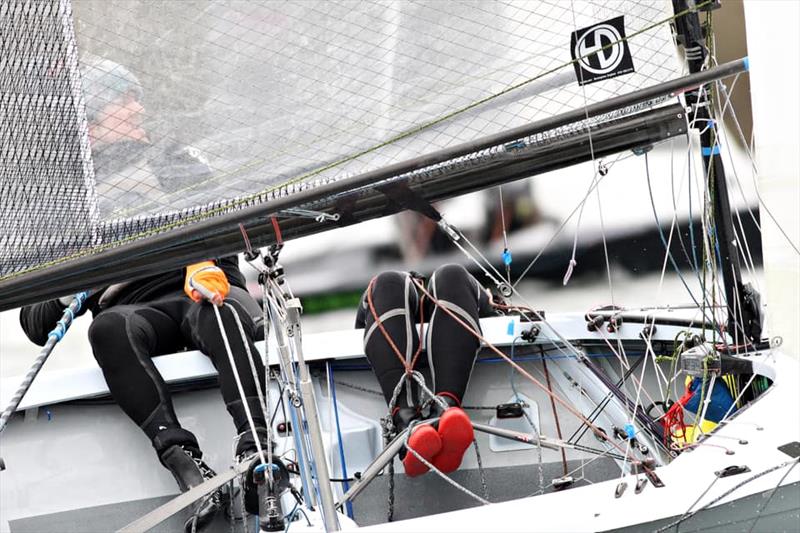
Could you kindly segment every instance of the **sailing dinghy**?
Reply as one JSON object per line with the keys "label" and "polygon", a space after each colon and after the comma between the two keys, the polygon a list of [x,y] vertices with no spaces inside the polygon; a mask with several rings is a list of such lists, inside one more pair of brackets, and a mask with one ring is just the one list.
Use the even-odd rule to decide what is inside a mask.
{"label": "sailing dinghy", "polygon": [[[260,516],[244,514],[240,489],[251,466],[232,463],[233,432],[215,388],[215,370],[202,353],[186,352],[158,357],[154,362],[172,388],[181,420],[201,438],[205,456],[220,476],[176,498],[173,479],[155,463],[150,446],[112,401],[96,366],[34,377],[72,321],[68,312],[28,377],[3,380],[0,399],[12,405],[0,423],[0,531],[179,531],[190,503],[223,486],[231,496],[230,510],[209,531],[370,529],[378,531],[771,531],[796,529],[800,504],[798,360],[783,351],[778,336],[764,337],[759,291],[743,281],[753,262],[729,202],[741,178],[724,167],[729,132],[720,126],[747,59],[718,64],[714,52],[714,0],[535,2],[244,3],[11,0],[0,5],[2,130],[0,197],[0,311],[74,293],[73,312],[85,291],[221,255],[241,252],[260,273],[266,341],[260,348],[271,369],[263,405],[270,416],[275,453],[258,465]],[[406,441],[381,422],[387,410],[364,358],[361,330],[302,335],[300,302],[279,262],[283,241],[403,211],[414,210],[434,219],[460,250],[483,271],[485,283],[509,300],[503,314],[480,323],[482,347],[465,400],[478,436],[460,471],[408,480],[395,456]],[[675,158],[673,200],[702,213],[702,233],[683,234],[674,217],[663,238],[663,269],[678,273],[693,304],[688,312],[666,307],[626,308],[610,302],[571,314],[553,314],[525,302],[508,273],[500,272],[431,203],[585,162],[593,175],[590,187],[577,193],[576,217],[622,160],[641,160],[641,175],[623,178],[650,180],[650,156],[667,147]],[[114,104],[116,126],[97,120]],[[524,272],[535,276],[535,259]]]}

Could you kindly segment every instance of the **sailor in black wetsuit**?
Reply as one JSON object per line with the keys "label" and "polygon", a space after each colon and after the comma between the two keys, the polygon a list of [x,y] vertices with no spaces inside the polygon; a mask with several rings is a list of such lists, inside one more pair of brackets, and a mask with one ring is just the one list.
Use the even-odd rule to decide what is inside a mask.
{"label": "sailor in black wetsuit", "polygon": [[[189,279],[223,298],[232,305],[240,319],[251,354],[257,354],[254,344],[261,308],[247,292],[236,255],[190,265],[185,268],[104,288],[94,293],[83,307],[92,311],[94,319],[89,329],[89,339],[96,359],[103,372],[112,396],[124,411],[144,432],[151,441],[162,464],[172,472],[182,492],[212,477],[215,473],[204,463],[197,438],[180,425],[174,410],[169,390],[150,358],[187,349],[197,349],[209,356],[217,369],[223,399],[241,438],[236,453],[246,458],[256,447],[211,304],[200,302],[200,296],[189,287]],[[101,214],[108,216],[115,205],[134,205],[150,201],[171,185],[177,187],[188,174],[208,175],[208,167],[182,150],[168,150],[155,157],[150,154],[152,146],[141,127],[141,89],[135,76],[122,66],[107,60],[100,60],[85,67],[84,86]],[[239,330],[230,308],[223,306],[220,310],[224,326],[234,337],[230,344],[248,404],[261,440],[265,440],[267,423],[263,416],[245,345],[238,340]],[[32,341],[41,345],[69,302],[63,299],[39,303],[22,309],[20,317],[22,327]],[[198,527],[208,523],[222,506],[220,492],[195,507]],[[264,367],[259,357],[253,361],[263,390]]]}
{"label": "sailor in black wetsuit", "polygon": [[[409,438],[409,446],[440,470],[447,473],[459,468],[464,453],[473,440],[473,430],[468,417],[460,407],[480,344],[477,338],[436,305],[419,290],[409,273],[391,271],[378,275],[364,294],[356,319],[356,328],[364,328],[365,353],[379,382],[386,401],[390,406],[395,389],[408,368],[419,369],[425,359],[416,355],[421,352],[417,325],[424,320],[428,325],[424,345],[431,377],[430,389],[449,406],[445,411],[434,402],[431,415],[440,417],[437,426],[418,425]],[[450,264],[441,267],[434,272],[428,284],[428,292],[474,330],[480,332],[479,317],[494,314],[490,295],[462,266]],[[419,391],[416,385],[410,387],[405,383],[391,412],[395,429],[402,430],[414,420],[422,418]],[[411,453],[406,453],[403,459],[406,474],[412,477],[426,473],[428,468]],[[386,336],[392,339],[393,348]]]}
{"label": "sailor in black wetsuit", "polygon": [[[238,268],[236,255],[217,260],[199,263],[182,269],[109,287],[92,295],[84,308],[90,310],[95,317],[89,329],[89,339],[96,359],[104,374],[112,396],[124,411],[144,432],[151,441],[162,464],[172,472],[181,490],[185,491],[213,476],[214,472],[204,463],[197,438],[181,426],[175,413],[168,388],[151,360],[154,356],[197,348],[210,357],[218,371],[222,395],[238,433],[242,434],[236,455],[249,455],[255,448],[244,409],[211,304],[195,302],[183,291],[189,277],[223,296],[235,309],[242,323],[252,355],[258,353],[253,343],[256,338],[256,319],[261,313],[259,306],[245,290],[245,280]],[[22,327],[32,341],[41,345],[69,302],[63,299],[39,303],[23,308],[20,317]],[[260,430],[267,427],[258,399],[256,383],[251,373],[246,350],[242,343],[232,339],[230,344],[255,424]],[[198,525],[210,521],[222,503],[218,493],[198,511]],[[232,312],[227,306],[220,309],[226,331],[239,332]],[[260,358],[254,357],[254,363],[263,388],[264,368]]]}

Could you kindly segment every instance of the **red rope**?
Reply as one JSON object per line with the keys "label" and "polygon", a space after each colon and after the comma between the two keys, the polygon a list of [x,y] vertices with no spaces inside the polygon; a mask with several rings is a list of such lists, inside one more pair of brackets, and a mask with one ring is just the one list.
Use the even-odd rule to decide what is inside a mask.
{"label": "red rope", "polygon": [[[563,440],[561,428],[557,410],[554,399],[551,396],[550,400],[552,409],[554,416],[558,439]],[[550,377],[547,366],[546,359],[543,355],[542,360],[548,391],[552,393],[552,389]],[[568,473],[568,467],[566,457],[565,449],[561,446],[562,465],[565,477]]]}
{"label": "red rope", "polygon": [[271,222],[273,227],[276,238],[276,242],[279,246],[283,244],[282,234],[276,217],[272,215],[271,220]]}
{"label": "red rope", "polygon": [[250,240],[246,230],[243,224],[239,222],[239,228],[244,240],[246,246],[246,250],[248,254],[252,254],[252,248]]}
{"label": "red rope", "polygon": [[686,427],[683,410],[693,395],[693,391],[688,388],[682,397],[668,409],[662,420],[662,424],[665,430],[664,435],[664,444],[669,446],[669,439],[677,440],[686,438]]}
{"label": "red rope", "polygon": [[640,464],[647,471],[652,470],[644,464],[634,458],[629,451],[612,440],[608,439],[605,433],[603,432],[568,402],[553,392],[547,390],[546,386],[528,372],[499,349],[490,343],[478,332],[474,330],[453,312],[443,305],[435,298],[416,280],[412,280],[423,294],[427,296],[436,306],[450,316],[455,321],[513,367],[518,372],[542,390],[571,413],[583,422],[599,438],[607,442],[630,459],[633,464]]}
{"label": "red rope", "polygon": [[[369,308],[374,320],[385,339],[405,369],[406,374],[411,374],[422,351],[422,343],[420,339],[417,349],[410,363],[406,362],[403,356],[391,337],[386,330],[374,306],[372,295],[373,287],[377,277],[373,277],[367,288],[367,301]],[[424,308],[424,296],[420,298],[420,307],[419,311],[420,321],[420,327],[424,322],[423,310]],[[411,338],[406,341],[410,342]]]}

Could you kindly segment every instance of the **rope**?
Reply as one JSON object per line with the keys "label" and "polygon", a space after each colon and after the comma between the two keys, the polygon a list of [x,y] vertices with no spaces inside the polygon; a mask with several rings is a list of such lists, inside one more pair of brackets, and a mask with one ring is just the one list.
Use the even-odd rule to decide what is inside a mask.
{"label": "rope", "polygon": [[450,478],[434,466],[409,445],[408,440],[412,432],[414,427],[420,423],[419,421],[414,421],[410,424],[408,433],[406,434],[404,444],[407,450],[415,456],[418,460],[443,479],[449,484],[468,496],[485,505],[489,505],[491,503],[486,499],[482,498]]}
{"label": "rope", "polygon": [[[388,486],[389,492],[387,498],[387,522],[392,522],[394,515],[395,488],[394,477],[394,458],[388,463]],[[383,430],[384,448],[390,443],[393,427],[391,415],[383,419]]]}
{"label": "rope", "polygon": [[[417,281],[413,280],[419,289],[439,308],[449,315],[455,321],[480,341],[487,347],[498,355],[511,365],[514,369],[524,376],[579,419],[591,429],[595,435],[602,439],[606,439],[606,435],[575,408],[556,394],[550,391],[538,380],[518,364],[512,360],[505,354],[486,339],[478,332],[474,330],[453,312],[443,305],[435,298]],[[629,451],[624,449],[615,442],[611,440],[607,440],[608,443],[616,448],[626,456],[629,456]],[[649,467],[642,465],[646,469]]]}
{"label": "rope", "polygon": [[745,485],[757,479],[787,466],[792,465],[789,470],[779,482],[778,486],[793,468],[800,462],[800,457],[780,464],[767,469],[748,478],[718,496],[703,506],[694,511],[683,516],[677,520],[655,531],[654,533],[662,533],[678,525],[692,517],[696,514],[712,506]]}
{"label": "rope", "polygon": [[[232,305],[225,303],[224,305],[230,308],[233,315],[243,344],[245,348],[251,372],[252,377],[255,383],[257,394],[262,412],[265,421],[269,421],[270,413],[265,399],[265,395],[261,387],[260,381],[251,350],[244,331],[240,318]],[[272,443],[271,426],[267,426],[267,464],[272,464]],[[273,483],[273,473],[272,468],[268,468],[267,473],[271,487]],[[254,435],[256,441],[259,441],[258,434]],[[259,454],[263,453],[259,450]]]}
{"label": "rope", "polygon": [[[222,320],[218,305],[212,305],[215,314],[219,329],[233,373],[237,388],[240,395],[248,422],[257,450],[262,465],[266,468],[268,464],[263,450],[260,441],[241,381],[233,354],[230,345],[225,327]],[[236,316],[236,310],[229,304],[225,303],[224,305],[230,308],[232,313]],[[242,340],[246,343],[246,339]]]}
{"label": "rope", "polygon": [[479,448],[477,438],[473,438],[473,444],[476,455],[476,459],[478,467],[480,478],[483,494],[484,499],[489,500],[489,496],[488,485],[486,479]]}
{"label": "rope", "polygon": [[283,244],[282,232],[281,231],[276,217],[272,216],[270,218],[275,234],[276,242],[279,246]]}
{"label": "rope", "polygon": [[[561,428],[557,410],[554,400],[551,395],[550,399],[556,427],[558,440],[563,440]],[[548,391],[552,392],[552,389],[549,372],[548,372],[546,360],[542,357],[543,368],[546,380]],[[568,470],[565,450],[562,446],[561,452],[564,475],[566,475]],[[538,430],[537,435],[538,437]]]}
{"label": "rope", "polygon": [[26,374],[17,390],[6,408],[0,416],[0,433],[4,430],[13,414],[16,410],[57,343],[60,342],[87,298],[90,292],[82,292],[75,295],[73,300],[68,307],[64,309],[62,317],[58,320],[55,327],[48,335],[47,341],[29,370]]}
{"label": "rope", "polygon": [[[422,343],[420,342],[416,351],[410,362],[408,362],[403,358],[402,354],[391,337],[386,330],[375,308],[372,295],[374,285],[378,277],[373,277],[367,288],[367,302],[374,321],[389,345],[404,367],[406,374],[411,374],[422,351]],[[420,326],[422,326],[424,319],[423,313],[424,297],[420,299]],[[413,282],[415,278],[408,276]],[[406,343],[410,342],[409,338]]]}
{"label": "rope", "polygon": [[[333,369],[331,364],[328,361],[326,364],[329,371],[330,380],[328,385],[330,389],[331,396],[330,400],[334,407],[334,417],[336,425],[336,429],[339,445],[339,453],[342,469],[343,485],[343,489],[345,493],[349,490],[349,486],[347,469],[341,430],[335,384]],[[345,507],[348,517],[353,518],[352,502],[348,500]]]}

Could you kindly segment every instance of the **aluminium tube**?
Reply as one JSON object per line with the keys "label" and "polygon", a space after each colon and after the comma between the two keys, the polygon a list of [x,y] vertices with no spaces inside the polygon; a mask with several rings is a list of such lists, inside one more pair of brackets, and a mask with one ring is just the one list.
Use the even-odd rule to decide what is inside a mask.
{"label": "aluminium tube", "polygon": [[[338,531],[340,527],[336,510],[327,463],[320,421],[312,381],[303,356],[300,320],[301,305],[299,299],[293,298],[286,303],[286,318],[288,323],[287,332],[294,342],[303,406],[306,416],[307,428],[310,439],[311,455],[314,460],[314,471],[319,489],[323,520],[326,531]],[[301,428],[294,428],[296,432]]]}

